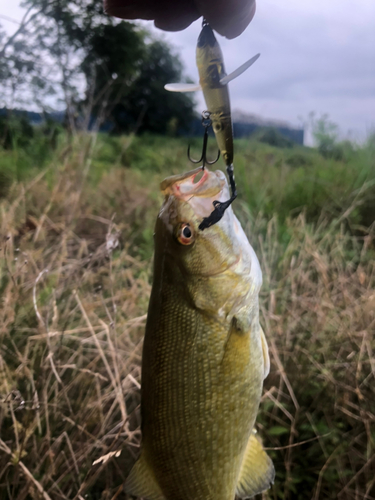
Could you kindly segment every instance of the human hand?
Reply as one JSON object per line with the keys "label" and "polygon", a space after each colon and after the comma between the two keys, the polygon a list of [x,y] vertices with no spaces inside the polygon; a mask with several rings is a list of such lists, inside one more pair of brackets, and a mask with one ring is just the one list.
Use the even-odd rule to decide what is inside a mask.
{"label": "human hand", "polygon": [[252,19],[255,13],[255,0],[104,0],[104,9],[110,15],[126,19],[137,19],[154,20],[155,26],[163,30],[170,31],[176,31],[183,30],[202,15],[216,32],[230,39],[235,38],[243,32]]}

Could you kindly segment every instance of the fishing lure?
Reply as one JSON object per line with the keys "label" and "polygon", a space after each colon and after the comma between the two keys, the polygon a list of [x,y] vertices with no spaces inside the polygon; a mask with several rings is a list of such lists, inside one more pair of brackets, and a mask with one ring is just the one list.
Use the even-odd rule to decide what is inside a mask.
{"label": "fishing lure", "polygon": [[[228,76],[225,71],[222,51],[209,24],[203,19],[202,29],[198,39],[196,51],[196,59],[199,75],[199,84],[183,83],[172,83],[165,85],[165,90],[176,92],[190,92],[202,90],[207,107],[204,118],[210,120],[215,134],[219,149],[226,165],[228,175],[231,188],[231,198],[226,202],[213,202],[214,210],[209,217],[202,221],[200,229],[204,229],[216,223],[222,216],[224,212],[237,196],[234,179],[233,164],[234,151],[233,144],[233,130],[228,87],[228,83],[239,76],[259,58],[260,54],[257,54],[243,64]],[[205,150],[208,140],[204,140],[202,159],[207,163],[215,163],[205,160]]]}

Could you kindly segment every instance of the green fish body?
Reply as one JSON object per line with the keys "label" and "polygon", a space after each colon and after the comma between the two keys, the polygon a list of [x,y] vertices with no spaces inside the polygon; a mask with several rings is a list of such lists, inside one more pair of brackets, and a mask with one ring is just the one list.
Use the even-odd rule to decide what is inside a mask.
{"label": "green fish body", "polygon": [[152,500],[233,500],[236,494],[242,498],[249,498],[270,487],[274,477],[273,466],[253,431],[262,391],[263,381],[269,370],[268,348],[259,321],[258,295],[262,279],[259,262],[230,206],[219,222],[203,231],[198,230],[199,222],[212,211],[212,200],[228,200],[228,186],[223,172],[205,172],[199,182],[193,182],[200,168],[186,174],[166,179],[161,186],[166,197],[155,226],[155,247],[154,278],[149,307],[142,361],[142,439],[141,454],[124,486],[125,492]]}

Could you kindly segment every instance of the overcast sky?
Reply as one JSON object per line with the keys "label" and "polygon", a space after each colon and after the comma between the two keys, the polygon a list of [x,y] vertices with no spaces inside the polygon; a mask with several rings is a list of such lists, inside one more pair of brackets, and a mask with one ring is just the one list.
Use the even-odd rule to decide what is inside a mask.
{"label": "overcast sky", "polygon": [[[351,133],[353,138],[364,138],[375,125],[375,0],[302,0],[257,0],[257,11],[251,24],[241,36],[231,41],[216,35],[223,52],[227,73],[232,71],[251,56],[259,52],[261,56],[255,64],[237,79],[229,84],[232,108],[270,118],[284,119],[296,125],[307,119],[309,112],[314,111],[319,115],[327,112],[332,120],[339,125],[343,134]],[[195,44],[201,28],[199,21],[183,32],[166,34],[165,38],[173,43],[180,53],[185,64],[187,74],[195,80],[197,76],[195,61]],[[202,99],[199,105],[205,107]]]}
{"label": "overcast sky", "polygon": [[[217,35],[217,39],[222,48],[227,73],[232,71],[249,58],[260,51],[261,57],[253,66],[229,85],[233,110],[238,109],[264,117],[285,120],[294,125],[300,124],[307,119],[309,113],[314,110],[318,115],[327,113],[332,121],[336,122],[344,135],[350,134],[353,139],[363,139],[375,126],[375,0],[289,0],[285,2],[278,0],[258,0],[255,17],[245,32],[233,41]],[[195,47],[202,23],[198,21],[185,30],[175,33],[166,33],[156,29],[150,21],[145,23],[151,30],[171,42],[183,60],[187,76],[194,80],[198,79],[195,61]],[[0,0],[0,13],[19,20],[23,12],[8,0]],[[201,93],[197,93],[198,110],[205,108]],[[7,24],[8,29],[14,29],[15,25]]]}

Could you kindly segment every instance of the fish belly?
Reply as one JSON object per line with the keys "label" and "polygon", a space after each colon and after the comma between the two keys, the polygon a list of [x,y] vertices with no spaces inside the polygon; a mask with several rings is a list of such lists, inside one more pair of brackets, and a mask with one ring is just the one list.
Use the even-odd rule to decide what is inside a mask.
{"label": "fish belly", "polygon": [[251,331],[245,333],[237,330],[231,323],[211,315],[207,315],[179,300],[174,289],[171,287],[158,295],[150,307],[144,346],[142,367],[142,448],[148,463],[167,500],[233,500],[239,472],[245,448],[255,421],[261,395],[263,377],[262,354],[258,318],[254,320]]}

